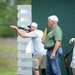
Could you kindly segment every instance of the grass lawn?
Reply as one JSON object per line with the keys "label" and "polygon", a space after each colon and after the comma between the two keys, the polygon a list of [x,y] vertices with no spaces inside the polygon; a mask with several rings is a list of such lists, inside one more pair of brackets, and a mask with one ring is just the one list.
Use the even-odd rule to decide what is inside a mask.
{"label": "grass lawn", "polygon": [[0,73],[0,75],[17,75],[17,73],[15,72],[2,72],[4,73]]}
{"label": "grass lawn", "polygon": [[17,75],[17,40],[14,38],[15,39],[11,38],[0,38],[0,75]]}

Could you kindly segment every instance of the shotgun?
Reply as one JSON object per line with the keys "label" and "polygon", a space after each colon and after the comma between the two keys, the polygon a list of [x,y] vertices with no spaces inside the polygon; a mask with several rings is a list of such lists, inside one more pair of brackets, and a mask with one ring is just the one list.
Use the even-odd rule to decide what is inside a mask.
{"label": "shotgun", "polygon": [[[31,30],[24,27],[18,26],[17,25],[18,29],[21,29],[27,32],[31,32],[29,31]],[[9,27],[14,24],[0,24],[0,26],[4,26]]]}
{"label": "shotgun", "polygon": [[74,46],[73,45],[72,49],[65,54],[64,57],[65,64],[67,72],[67,75],[70,75],[68,64],[68,58],[67,58],[69,55],[70,54],[74,51],[73,50]]}

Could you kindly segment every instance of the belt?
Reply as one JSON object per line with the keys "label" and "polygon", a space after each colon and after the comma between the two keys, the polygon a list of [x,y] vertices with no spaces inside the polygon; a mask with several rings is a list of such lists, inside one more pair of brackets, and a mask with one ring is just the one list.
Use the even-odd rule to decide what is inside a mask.
{"label": "belt", "polygon": [[54,47],[54,46],[46,49],[48,50],[48,51],[53,49]]}
{"label": "belt", "polygon": [[[46,49],[48,50],[48,51],[53,49],[54,47],[54,46]],[[60,45],[59,47],[61,47]]]}

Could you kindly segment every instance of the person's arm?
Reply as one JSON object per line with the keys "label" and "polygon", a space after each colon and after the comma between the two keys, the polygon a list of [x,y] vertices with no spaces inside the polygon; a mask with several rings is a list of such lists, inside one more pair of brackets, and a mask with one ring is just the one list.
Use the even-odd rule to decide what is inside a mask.
{"label": "person's arm", "polygon": [[57,40],[55,43],[55,45],[52,53],[50,57],[52,59],[54,59],[56,55],[56,51],[57,51],[61,43],[62,42]]}
{"label": "person's arm", "polygon": [[9,27],[17,31],[18,34],[23,38],[29,38],[29,36],[26,32],[25,34],[20,31],[17,26],[11,26]]}
{"label": "person's arm", "polygon": [[71,38],[69,42],[71,45],[74,41],[75,43],[75,38]]}
{"label": "person's arm", "polygon": [[22,29],[28,33],[31,32],[30,29],[27,29],[23,27],[19,27],[18,25],[18,29]]}

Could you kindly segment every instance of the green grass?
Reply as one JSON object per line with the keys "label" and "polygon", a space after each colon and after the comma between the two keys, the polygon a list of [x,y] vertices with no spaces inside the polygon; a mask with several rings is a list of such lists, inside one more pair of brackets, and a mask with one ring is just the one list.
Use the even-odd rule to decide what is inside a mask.
{"label": "green grass", "polygon": [[1,46],[0,44],[0,51],[4,52],[8,51],[6,52],[17,52],[17,46]]}
{"label": "green grass", "polygon": [[8,39],[0,39],[0,75],[17,75],[17,52],[18,52],[17,48],[17,44],[16,39],[6,38]]}
{"label": "green grass", "polygon": [[17,75],[17,72],[2,72],[4,73],[0,73],[0,75]]}
{"label": "green grass", "polygon": [[[14,60],[16,59],[12,60],[7,58],[6,59],[4,58],[0,58],[0,73],[11,71],[9,72],[16,72],[17,70],[17,61]],[[11,62],[12,62],[12,63],[11,64]]]}
{"label": "green grass", "polygon": [[18,47],[17,43],[17,39],[15,38],[0,38],[0,51],[4,52],[8,51],[7,52],[11,51],[12,52],[17,52],[17,45]]}

